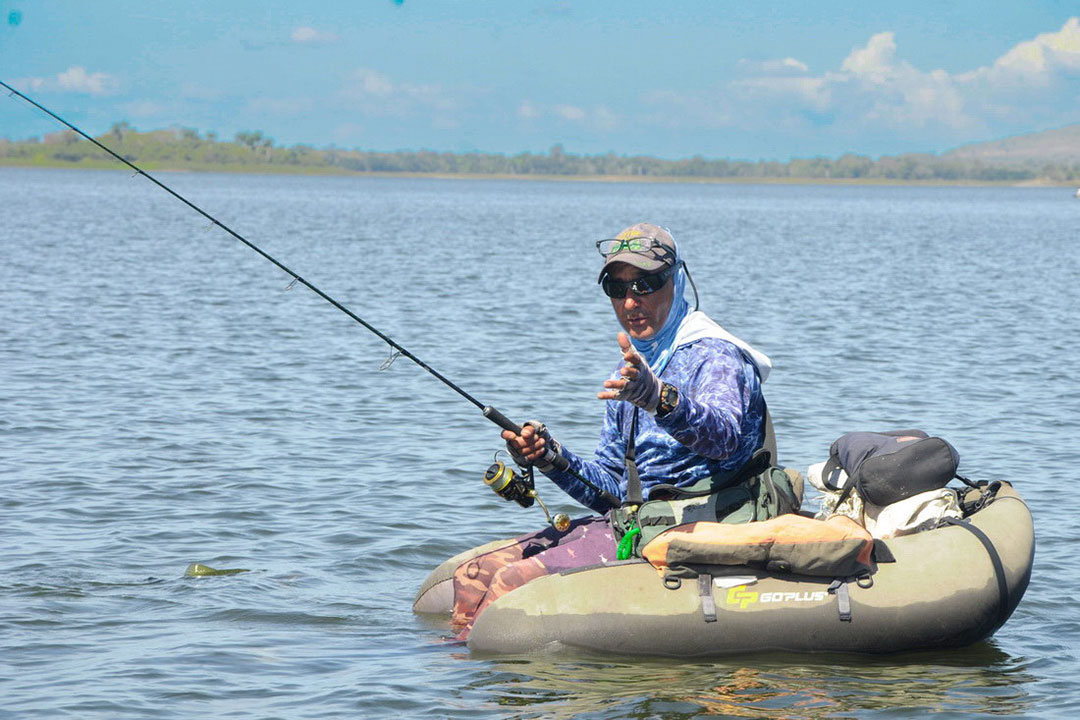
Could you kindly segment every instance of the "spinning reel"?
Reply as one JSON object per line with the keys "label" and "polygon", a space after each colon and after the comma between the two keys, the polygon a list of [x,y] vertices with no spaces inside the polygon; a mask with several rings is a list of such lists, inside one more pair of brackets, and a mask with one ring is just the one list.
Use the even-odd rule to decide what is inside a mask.
{"label": "spinning reel", "polygon": [[535,501],[541,507],[549,524],[561,534],[569,529],[571,522],[569,516],[564,513],[558,513],[552,516],[536,492],[532,465],[530,465],[517,472],[505,463],[499,460],[500,451],[495,454],[495,461],[485,472],[484,481],[495,493],[506,500],[515,502],[525,508],[531,507]]}

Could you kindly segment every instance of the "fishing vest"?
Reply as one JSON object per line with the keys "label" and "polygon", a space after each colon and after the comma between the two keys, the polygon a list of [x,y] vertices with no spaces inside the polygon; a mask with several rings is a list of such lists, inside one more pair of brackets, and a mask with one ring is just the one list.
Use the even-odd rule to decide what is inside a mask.
{"label": "fishing vest", "polygon": [[634,438],[637,424],[636,410],[632,421],[626,456],[628,499],[622,506],[611,511],[610,518],[615,538],[622,545],[632,543],[629,548],[631,554],[640,557],[642,548],[663,531],[676,526],[699,521],[730,523],[744,523],[764,520],[799,510],[802,478],[796,471],[790,471],[773,464],[776,453],[776,444],[770,416],[766,406],[764,417],[765,433],[763,444],[743,467],[701,480],[689,486],[659,485],[652,487],[649,501],[643,501],[640,481],[635,464]]}

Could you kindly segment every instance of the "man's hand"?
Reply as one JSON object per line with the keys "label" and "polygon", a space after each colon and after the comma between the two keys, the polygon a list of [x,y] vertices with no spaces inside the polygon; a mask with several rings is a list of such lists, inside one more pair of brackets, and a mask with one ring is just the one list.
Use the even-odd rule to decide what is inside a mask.
{"label": "man's hand", "polygon": [[626,333],[620,332],[617,337],[626,364],[620,369],[621,379],[604,381],[604,387],[608,389],[598,393],[597,398],[605,400],[617,400],[629,402],[651,413],[655,412],[659,403],[660,383],[658,379],[642,356],[633,348]]}
{"label": "man's hand", "polygon": [[507,448],[516,463],[521,466],[532,464],[544,473],[553,467],[550,462],[546,463],[542,462],[549,450],[556,454],[560,453],[560,445],[549,434],[544,424],[537,421],[527,421],[522,427],[522,433],[518,435],[506,429],[500,434],[506,442]]}

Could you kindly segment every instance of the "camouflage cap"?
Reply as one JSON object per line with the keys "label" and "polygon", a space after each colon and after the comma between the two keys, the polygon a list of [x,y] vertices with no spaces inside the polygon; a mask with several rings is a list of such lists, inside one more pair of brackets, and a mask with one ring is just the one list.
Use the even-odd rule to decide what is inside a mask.
{"label": "camouflage cap", "polygon": [[[649,223],[639,223],[622,230],[613,240],[621,242],[614,243],[613,252],[604,255],[605,261],[600,273],[601,279],[614,263],[625,263],[649,272],[655,271],[667,266],[676,264],[677,251],[673,237],[665,228]],[[646,238],[654,241],[652,248],[644,249],[634,245],[632,241]]]}

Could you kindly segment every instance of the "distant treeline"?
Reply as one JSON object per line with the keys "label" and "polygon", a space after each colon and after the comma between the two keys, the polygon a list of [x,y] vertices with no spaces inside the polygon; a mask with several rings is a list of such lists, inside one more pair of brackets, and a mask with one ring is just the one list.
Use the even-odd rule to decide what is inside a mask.
{"label": "distant treeline", "polygon": [[[259,131],[237,133],[232,141],[219,140],[213,132],[203,136],[196,130],[186,128],[141,132],[121,121],[97,139],[125,158],[148,169],[255,170],[290,172],[357,172],[542,176],[593,176],[740,179],[839,179],[893,181],[967,181],[1012,182],[1037,181],[1069,183],[1080,181],[1080,163],[1049,164],[1037,162],[996,163],[928,154],[905,154],[874,159],[849,153],[837,158],[794,159],[788,162],[712,159],[696,156],[688,159],[668,160],[645,156],[567,154],[561,145],[554,145],[547,154],[456,153],[425,151],[380,152],[331,148],[319,149],[304,145],[280,147]],[[19,165],[109,167],[117,161],[73,132],[65,131],[23,141],[0,140],[0,164]]]}

